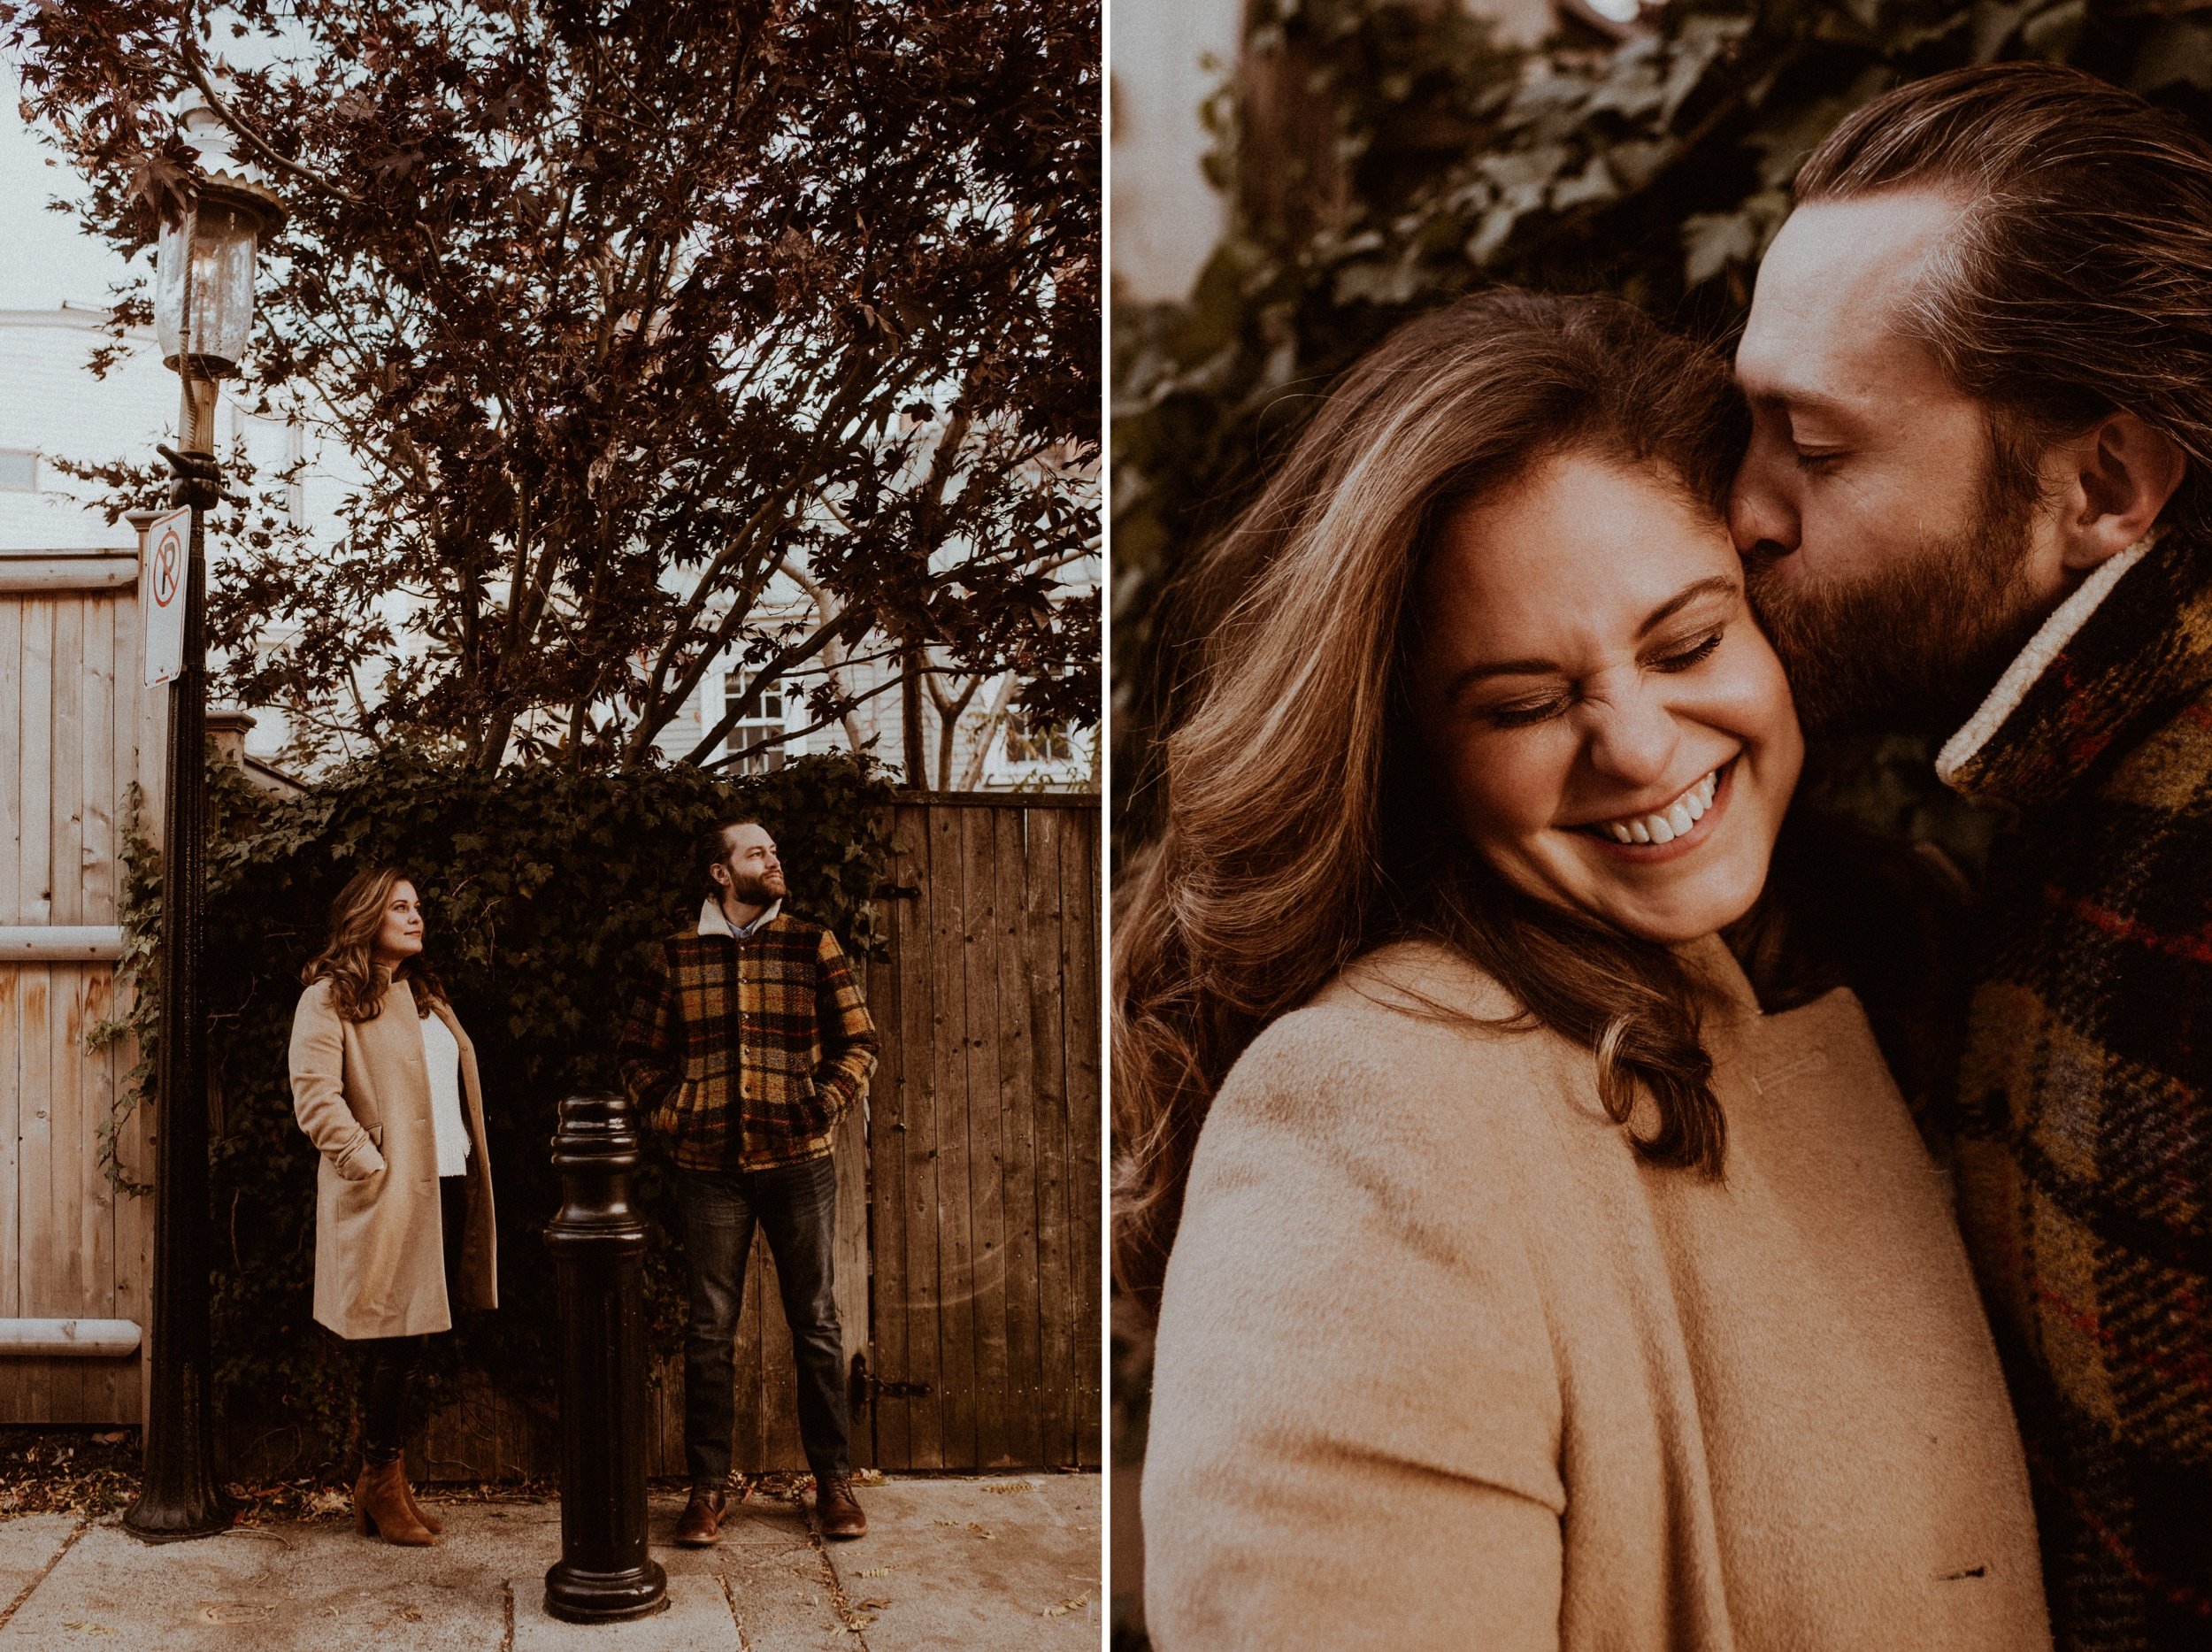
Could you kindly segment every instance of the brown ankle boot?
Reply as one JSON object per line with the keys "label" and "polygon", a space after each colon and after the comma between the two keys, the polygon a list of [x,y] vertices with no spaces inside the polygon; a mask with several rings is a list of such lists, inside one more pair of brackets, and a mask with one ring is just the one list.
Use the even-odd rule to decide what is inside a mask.
{"label": "brown ankle boot", "polygon": [[866,1517],[853,1496],[849,1477],[835,1476],[818,1479],[816,1512],[824,1538],[841,1541],[856,1539],[865,1534],[868,1528]]}
{"label": "brown ankle boot", "polygon": [[720,1486],[693,1485],[673,1539],[679,1546],[695,1548],[710,1547],[716,1542],[719,1525],[727,1508],[726,1482]]}
{"label": "brown ankle boot", "polygon": [[443,1529],[442,1523],[417,1496],[411,1484],[405,1479],[403,1467],[400,1483],[406,1495],[410,1510],[419,1521],[434,1535],[441,1534]]}
{"label": "brown ankle boot", "polygon": [[429,1529],[414,1515],[407,1495],[403,1463],[396,1459],[388,1464],[373,1466],[365,1464],[354,1493],[357,1530],[365,1536],[380,1536],[388,1542],[406,1546],[427,1546],[436,1541]]}

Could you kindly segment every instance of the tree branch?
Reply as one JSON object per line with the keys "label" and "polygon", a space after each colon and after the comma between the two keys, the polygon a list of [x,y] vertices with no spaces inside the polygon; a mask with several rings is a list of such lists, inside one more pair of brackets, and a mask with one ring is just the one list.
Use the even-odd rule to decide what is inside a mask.
{"label": "tree branch", "polygon": [[273,168],[357,209],[366,210],[369,204],[311,170],[283,156],[240,116],[214,85],[187,32],[180,34],[176,46],[187,75],[225,125],[239,136],[257,157]]}

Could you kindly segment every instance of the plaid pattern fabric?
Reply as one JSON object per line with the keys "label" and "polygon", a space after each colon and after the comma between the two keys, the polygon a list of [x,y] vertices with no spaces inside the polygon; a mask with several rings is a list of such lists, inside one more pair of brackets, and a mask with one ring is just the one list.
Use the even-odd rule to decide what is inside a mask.
{"label": "plaid pattern fabric", "polygon": [[663,941],[656,980],[634,1008],[619,1050],[624,1083],[643,1115],[670,1142],[680,1168],[702,1170],[758,1170],[798,1163],[829,1153],[835,1123],[863,1092],[875,1064],[879,1041],[851,966],[829,929],[787,912],[780,912],[746,937],[682,932]]}
{"label": "plaid pattern fabric", "polygon": [[2022,812],[1993,856],[1984,943],[1959,1087],[1958,1171],[1962,1225],[2006,1357],[2033,1475],[2056,1643],[2077,1649],[2212,1648],[2212,549],[2171,534],[2123,576],[1952,784],[1972,796],[2010,803]]}

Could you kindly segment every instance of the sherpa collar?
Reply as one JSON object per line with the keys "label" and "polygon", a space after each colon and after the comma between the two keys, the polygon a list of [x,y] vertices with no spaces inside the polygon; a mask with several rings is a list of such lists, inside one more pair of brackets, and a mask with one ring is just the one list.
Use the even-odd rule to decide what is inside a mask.
{"label": "sherpa collar", "polygon": [[780,912],[781,898],[772,903],[749,926],[741,931],[730,923],[717,896],[710,895],[703,903],[696,931],[701,935],[716,934],[737,938],[749,938],[774,921]]}
{"label": "sherpa collar", "polygon": [[2212,549],[2194,537],[2156,529],[2101,566],[2048,618],[2001,677],[1974,716],[1945,744],[1936,761],[1937,774],[1947,786],[1973,800],[2032,809],[2064,797],[2116,741],[2144,730],[2145,720],[2212,680]]}

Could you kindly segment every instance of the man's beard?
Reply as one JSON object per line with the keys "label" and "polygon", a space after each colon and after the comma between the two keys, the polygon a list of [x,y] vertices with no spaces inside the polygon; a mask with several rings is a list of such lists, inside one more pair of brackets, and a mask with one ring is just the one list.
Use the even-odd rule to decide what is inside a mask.
{"label": "man's beard", "polygon": [[2044,618],[2024,580],[2036,503],[1985,484],[1975,528],[1943,540],[1924,542],[1901,566],[1852,585],[1809,586],[1778,578],[1771,558],[1747,558],[1746,573],[1750,601],[1786,669],[1803,726],[1816,737],[1883,731],[1946,737],[1966,720]]}
{"label": "man's beard", "polygon": [[759,876],[733,872],[729,893],[731,899],[741,905],[764,908],[782,897],[786,891],[786,883],[780,873]]}

